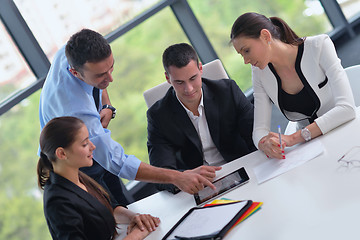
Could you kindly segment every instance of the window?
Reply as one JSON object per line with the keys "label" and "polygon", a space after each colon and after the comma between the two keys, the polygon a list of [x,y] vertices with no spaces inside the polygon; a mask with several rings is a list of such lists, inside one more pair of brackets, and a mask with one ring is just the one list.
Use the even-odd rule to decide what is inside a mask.
{"label": "window", "polygon": [[0,150],[1,154],[0,163],[0,210],[0,239],[6,239],[10,240],[25,239],[33,240],[44,239],[51,239],[44,217],[42,202],[42,195],[37,186],[36,171],[36,165],[38,160],[37,153],[39,134],[38,106],[40,91],[39,90],[4,114],[0,116]]}
{"label": "window", "polygon": [[[329,32],[333,30],[333,27],[329,21],[327,16],[325,13],[324,9],[319,0],[305,0],[304,2],[306,7],[303,11],[304,17],[316,22],[315,29],[318,29],[314,32],[317,33],[324,33]],[[322,25],[321,29],[318,25]],[[306,29],[306,25],[302,27]],[[310,28],[314,30],[314,27]]]}
{"label": "window", "polygon": [[346,18],[349,20],[356,16],[358,16],[360,12],[360,0],[337,0],[337,1],[341,8]]}
{"label": "window", "polygon": [[0,22],[0,79],[0,101],[3,100],[13,93],[24,88],[36,80],[34,76],[31,72],[22,56],[19,52],[16,46],[10,37],[5,29],[4,25]]}
{"label": "window", "polygon": [[60,47],[64,45],[72,34],[83,28],[89,28],[97,31],[104,35],[115,29],[154,4],[159,0],[139,0],[135,1],[129,0],[109,0],[100,2],[96,0],[65,0],[61,1],[53,0],[35,0],[31,1],[21,0],[14,0],[18,8],[46,55],[51,59]]}

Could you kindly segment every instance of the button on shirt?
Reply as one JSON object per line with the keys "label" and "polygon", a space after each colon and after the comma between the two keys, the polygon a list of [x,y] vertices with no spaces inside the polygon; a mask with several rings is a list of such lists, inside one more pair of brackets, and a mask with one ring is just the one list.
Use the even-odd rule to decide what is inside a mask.
{"label": "button on shirt", "polygon": [[210,134],[206,118],[204,106],[203,101],[203,93],[202,91],[201,99],[200,103],[198,107],[199,116],[194,115],[191,111],[184,106],[181,101],[177,98],[181,105],[183,106],[187,113],[196,130],[201,141],[203,153],[203,159],[205,165],[218,166],[225,164],[227,162],[223,158],[218,150],[215,145]]}
{"label": "button on shirt", "polygon": [[[67,116],[77,117],[83,121],[87,127],[89,132],[89,138],[96,147],[93,154],[94,159],[102,166],[110,172],[120,177],[132,180],[135,179],[141,161],[134,156],[125,154],[123,147],[111,138],[111,131],[102,127],[100,119],[99,110],[95,106],[94,99],[92,94],[93,86],[89,85],[72,75],[69,71],[69,65],[65,55],[65,47],[62,47],[58,52],[55,57],[49,71],[41,93],[39,111],[40,124],[41,130],[47,122],[56,117]],[[99,106],[102,106],[101,99],[102,92],[100,89],[100,102]]]}

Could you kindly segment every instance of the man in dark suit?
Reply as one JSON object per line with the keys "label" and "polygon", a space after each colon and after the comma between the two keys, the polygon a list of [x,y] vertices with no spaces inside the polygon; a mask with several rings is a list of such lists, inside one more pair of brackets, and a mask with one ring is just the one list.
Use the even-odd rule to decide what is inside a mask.
{"label": "man in dark suit", "polygon": [[[220,169],[219,166],[256,150],[252,140],[253,120],[253,105],[245,96],[234,81],[229,79],[211,80],[202,78],[202,66],[195,51],[190,45],[183,43],[173,45],[167,48],[163,54],[163,63],[167,81],[172,85],[164,97],[153,105],[147,112],[148,124],[148,147],[150,163],[155,166],[184,171],[192,171],[200,174],[209,179],[215,177],[215,171]],[[161,190],[165,190],[175,193],[179,190],[173,185],[167,184],[158,184],[157,187]]]}

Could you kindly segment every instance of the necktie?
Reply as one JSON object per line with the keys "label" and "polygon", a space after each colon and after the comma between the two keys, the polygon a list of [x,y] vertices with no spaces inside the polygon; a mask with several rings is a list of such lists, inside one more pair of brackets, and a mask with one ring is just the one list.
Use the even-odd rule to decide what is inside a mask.
{"label": "necktie", "polygon": [[93,96],[95,103],[96,108],[98,111],[99,107],[99,89],[95,87],[93,89]]}

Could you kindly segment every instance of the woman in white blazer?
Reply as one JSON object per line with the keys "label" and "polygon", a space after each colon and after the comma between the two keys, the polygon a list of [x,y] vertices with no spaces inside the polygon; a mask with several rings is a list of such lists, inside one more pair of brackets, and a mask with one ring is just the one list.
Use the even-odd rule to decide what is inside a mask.
{"label": "woman in white blazer", "polygon": [[[246,13],[237,18],[232,27],[230,38],[235,50],[242,55],[246,64],[250,63],[252,67],[252,75],[255,104],[253,140],[255,145],[269,157],[274,158],[285,159],[284,147],[293,145],[310,140],[324,134],[355,117],[355,107],[352,92],[345,72],[336,53],[333,43],[327,35],[320,35],[312,37],[301,38],[281,19],[277,17],[268,18],[258,13]],[[282,135],[282,145],[280,147],[279,134],[270,131],[270,127],[272,104],[276,105],[288,120],[297,122],[297,131],[290,135]]]}

